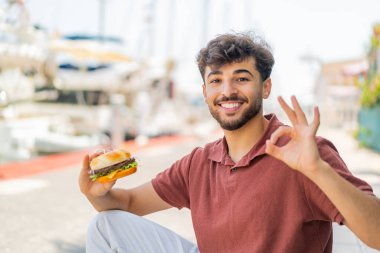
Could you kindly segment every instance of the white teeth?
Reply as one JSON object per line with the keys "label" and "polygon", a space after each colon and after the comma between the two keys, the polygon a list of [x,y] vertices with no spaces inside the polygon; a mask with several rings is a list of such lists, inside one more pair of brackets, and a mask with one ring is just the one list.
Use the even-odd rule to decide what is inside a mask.
{"label": "white teeth", "polygon": [[225,108],[229,109],[236,108],[239,106],[239,103],[224,103],[226,104],[221,104],[222,107]]}

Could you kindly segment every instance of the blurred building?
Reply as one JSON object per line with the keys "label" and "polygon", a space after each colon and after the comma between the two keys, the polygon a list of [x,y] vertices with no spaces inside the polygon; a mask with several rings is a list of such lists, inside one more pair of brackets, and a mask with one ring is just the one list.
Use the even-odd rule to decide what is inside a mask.
{"label": "blurred building", "polygon": [[343,127],[352,128],[356,126],[357,122],[357,117],[360,106],[359,102],[360,98],[360,90],[356,82],[367,73],[368,67],[368,62],[364,59],[345,60],[332,62],[322,63],[320,73],[315,88],[315,92],[317,99],[322,111],[322,120],[325,125],[336,127]]}

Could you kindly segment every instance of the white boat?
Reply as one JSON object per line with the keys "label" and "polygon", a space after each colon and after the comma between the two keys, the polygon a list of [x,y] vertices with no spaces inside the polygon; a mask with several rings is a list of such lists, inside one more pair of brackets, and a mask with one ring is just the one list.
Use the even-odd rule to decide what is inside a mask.
{"label": "white boat", "polygon": [[0,98],[0,140],[3,145],[0,148],[0,163],[9,160],[24,160],[40,154],[63,152],[102,145],[118,145],[125,139],[143,135],[148,137],[174,133],[183,128],[180,117],[184,116],[173,103],[170,77],[175,62],[166,60],[160,61],[146,60],[138,62],[123,53],[123,46],[118,39],[83,35],[65,36],[48,39],[47,34],[25,22],[21,26],[4,22],[0,14]]}

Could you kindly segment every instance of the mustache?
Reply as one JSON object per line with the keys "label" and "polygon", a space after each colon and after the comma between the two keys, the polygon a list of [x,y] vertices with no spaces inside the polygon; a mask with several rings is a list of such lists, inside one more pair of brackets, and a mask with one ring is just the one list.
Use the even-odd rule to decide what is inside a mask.
{"label": "mustache", "polygon": [[223,102],[233,101],[244,102],[248,102],[246,98],[238,95],[232,95],[228,97],[224,96],[216,100],[215,99],[214,105],[216,105]]}

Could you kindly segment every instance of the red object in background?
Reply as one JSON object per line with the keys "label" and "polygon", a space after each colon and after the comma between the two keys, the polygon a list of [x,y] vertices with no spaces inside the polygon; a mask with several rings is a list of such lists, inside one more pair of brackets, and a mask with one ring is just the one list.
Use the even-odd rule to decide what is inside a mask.
{"label": "red object in background", "polygon": [[[94,148],[77,151],[63,153],[39,157],[27,161],[7,163],[7,164],[0,165],[0,181],[10,179],[17,178],[58,170],[69,168],[72,168],[72,166],[78,166],[78,174],[79,172],[79,168],[81,165],[83,157],[87,154],[92,154],[95,150],[103,148],[101,147],[94,147]],[[169,145],[183,141],[189,139],[189,137],[179,136],[172,135],[174,136],[167,136],[154,138],[149,140],[149,143],[145,146],[139,146],[133,141],[128,141],[123,144],[132,154],[138,150],[142,150],[145,148],[150,148],[156,146],[160,146]]]}

